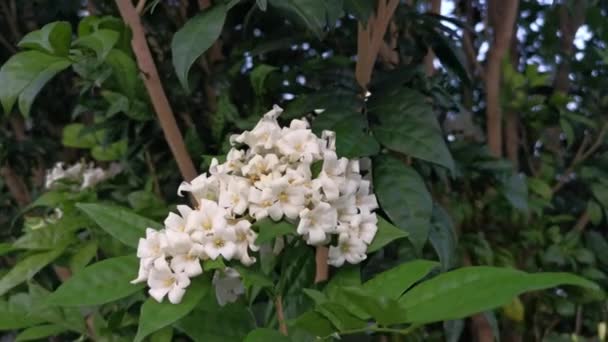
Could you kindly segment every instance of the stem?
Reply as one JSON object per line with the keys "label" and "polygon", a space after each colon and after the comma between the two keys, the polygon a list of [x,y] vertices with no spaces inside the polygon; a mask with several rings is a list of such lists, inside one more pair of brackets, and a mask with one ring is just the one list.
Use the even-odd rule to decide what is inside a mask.
{"label": "stem", "polygon": [[135,54],[138,65],[144,76],[143,80],[158,118],[166,140],[176,161],[182,177],[187,181],[194,179],[197,174],[194,166],[185,146],[184,141],[165,93],[146,39],[143,26],[140,18],[136,10],[133,6],[130,0],[115,0],[120,13],[123,19],[131,29],[133,34],[132,47]]}
{"label": "stem", "polygon": [[328,278],[329,266],[327,262],[328,256],[328,248],[324,246],[317,246],[316,249],[315,261],[316,265],[315,283],[325,282]]}
{"label": "stem", "polygon": [[279,325],[279,329],[282,334],[286,336],[288,335],[288,331],[284,315],[281,295],[278,295],[275,300],[275,305],[277,314],[277,318]]}
{"label": "stem", "polygon": [[[359,329],[345,330],[339,333],[341,335],[347,335],[361,333],[369,332],[380,333],[392,333],[402,335],[407,335],[411,333],[420,327],[420,325],[413,324],[408,327],[404,329],[400,329],[381,327],[374,325],[367,327]],[[323,337],[326,339],[332,336],[334,334]]]}

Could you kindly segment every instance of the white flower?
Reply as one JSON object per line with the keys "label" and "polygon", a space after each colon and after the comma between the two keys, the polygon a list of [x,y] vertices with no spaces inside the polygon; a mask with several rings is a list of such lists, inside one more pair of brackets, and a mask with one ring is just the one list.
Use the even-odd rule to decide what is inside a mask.
{"label": "white flower", "polygon": [[239,259],[242,264],[248,266],[256,262],[256,258],[249,256],[248,250],[250,249],[253,251],[258,251],[259,247],[255,243],[257,235],[251,228],[251,223],[246,220],[240,220],[233,226],[236,236],[236,241],[235,243],[236,247],[235,258]]}
{"label": "white flower", "polygon": [[102,169],[98,167],[96,168],[89,168],[85,170],[82,176],[83,177],[83,181],[80,189],[84,189],[88,187],[92,187],[104,180],[107,176],[103,169]]}
{"label": "white flower", "polygon": [[321,189],[328,200],[331,201],[336,200],[340,194],[340,188],[345,180],[344,174],[349,161],[345,158],[338,159],[335,152],[330,151],[324,155],[324,156],[322,169],[317,178],[313,180],[313,187],[316,189]]}
{"label": "white flower", "polygon": [[189,234],[188,233],[171,230],[165,230],[165,239],[161,243],[161,248],[165,251],[170,255],[176,255],[188,253],[191,250],[193,242]]}
{"label": "white flower", "polygon": [[316,245],[323,244],[326,240],[326,234],[335,231],[337,224],[337,211],[330,204],[323,202],[319,202],[312,210],[304,209],[300,214],[300,221],[297,228],[297,233],[304,236],[307,240],[307,243],[311,245]]}
{"label": "white flower", "polygon": [[249,162],[241,168],[242,174],[248,178],[253,185],[264,176],[271,174],[274,172],[280,172],[283,166],[279,166],[279,158],[274,154],[268,154],[264,156],[258,155],[253,156]]}
{"label": "white flower", "polygon": [[203,270],[200,263],[199,257],[206,256],[203,246],[199,244],[194,244],[188,253],[175,255],[171,258],[170,265],[172,270],[178,273],[184,272],[189,278],[194,277],[203,273]]}
{"label": "white flower", "polygon": [[231,137],[231,142],[243,143],[247,145],[255,152],[259,152],[273,148],[275,143],[281,135],[281,129],[276,119],[283,109],[275,105],[271,111],[267,112],[254,128],[252,131],[245,131],[240,135]]}
{"label": "white flower", "polygon": [[157,231],[151,228],[146,228],[146,239],[140,237],[137,250],[137,255],[145,265],[149,265],[153,263],[156,259],[160,258],[164,258],[164,252],[162,247],[166,244],[165,230]]}
{"label": "white flower", "polygon": [[371,182],[367,180],[361,180],[357,191],[355,196],[355,200],[357,208],[362,211],[370,212],[378,208],[378,203],[376,197],[372,192],[370,195],[371,186]]}
{"label": "white flower", "polygon": [[148,279],[149,293],[156,301],[161,302],[166,295],[168,295],[169,301],[174,304],[180,303],[185,292],[185,288],[190,285],[190,280],[185,273],[173,273],[165,260],[159,259],[151,270]]}
{"label": "white flower", "polygon": [[356,264],[366,259],[366,253],[367,245],[359,238],[346,234],[340,234],[338,242],[338,246],[330,246],[328,256],[328,264],[338,267],[342,266],[346,261],[352,264]]}
{"label": "white flower", "polygon": [[220,255],[226,260],[231,260],[236,252],[236,234],[234,228],[225,226],[224,228],[215,228],[212,236],[206,236],[203,242],[204,251],[213,261]]}
{"label": "white flower", "polygon": [[220,191],[219,200],[219,205],[224,208],[230,213],[233,213],[237,215],[242,215],[247,210],[248,204],[248,199],[250,190],[250,186],[247,180],[241,177],[233,176],[228,182],[225,188]]}
{"label": "white flower", "polygon": [[185,205],[177,205],[177,209],[180,213],[180,215],[170,212],[164,222],[165,227],[169,230],[172,230],[180,232],[184,232],[185,230],[187,218],[193,209]]}
{"label": "white flower", "polygon": [[220,306],[224,306],[228,303],[235,302],[245,291],[243,284],[240,278],[240,274],[233,268],[228,267],[221,271],[216,271],[213,277],[212,282],[215,288],[217,301]]}
{"label": "white flower", "polygon": [[317,138],[309,129],[293,129],[284,129],[283,136],[278,140],[276,144],[280,152],[284,155],[288,157],[289,161],[293,162],[298,161],[302,161],[306,163],[309,163],[320,157],[320,150]]}
{"label": "white flower", "polygon": [[194,179],[190,182],[183,182],[178,188],[177,192],[179,196],[183,196],[181,192],[190,192],[199,202],[203,199],[213,200],[217,199],[217,195],[219,186],[219,182],[217,178],[213,176],[207,177],[206,173],[200,175]]}
{"label": "white flower", "polygon": [[202,243],[206,236],[214,235],[213,234],[215,230],[222,229],[226,226],[226,211],[222,208],[218,206],[216,202],[205,200],[201,200],[199,209],[192,211],[188,216],[186,224],[186,232],[190,233],[193,240],[197,242]]}

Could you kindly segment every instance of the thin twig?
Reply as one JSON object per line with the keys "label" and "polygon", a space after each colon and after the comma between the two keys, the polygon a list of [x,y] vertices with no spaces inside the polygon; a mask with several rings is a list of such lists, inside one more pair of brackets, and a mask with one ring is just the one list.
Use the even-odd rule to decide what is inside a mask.
{"label": "thin twig", "polygon": [[586,209],[574,225],[573,230],[577,232],[582,232],[590,221],[590,217],[588,212]]}
{"label": "thin twig", "polygon": [[323,282],[327,280],[329,275],[329,266],[327,262],[328,258],[328,248],[324,246],[317,246],[316,249],[315,262],[316,264],[315,283]]}
{"label": "thin twig", "polygon": [[282,303],[282,299],[281,295],[278,295],[275,300],[275,305],[277,314],[277,318],[279,325],[279,330],[283,335],[287,336],[288,334],[288,330],[284,315],[283,307]]}
{"label": "thin twig", "polygon": [[552,192],[555,193],[561,189],[567,182],[570,174],[573,172],[577,165],[583,162],[589,158],[602,144],[605,137],[608,132],[608,121],[602,127],[594,143],[587,149],[586,148],[589,142],[588,134],[583,139],[583,141],[579,147],[572,162],[560,178],[559,182],[552,188]]}

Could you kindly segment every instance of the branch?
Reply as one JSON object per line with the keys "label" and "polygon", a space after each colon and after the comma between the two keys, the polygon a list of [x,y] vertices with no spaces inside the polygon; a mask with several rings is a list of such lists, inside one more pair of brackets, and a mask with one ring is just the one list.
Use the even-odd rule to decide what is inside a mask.
{"label": "branch", "polygon": [[142,14],[145,8],[146,2],[146,0],[138,0],[138,2],[136,7],[136,11],[139,15],[143,15]]}
{"label": "branch", "polygon": [[130,0],[115,0],[120,13],[123,19],[131,29],[133,34],[132,46],[139,68],[144,75],[143,80],[153,106],[158,118],[166,140],[176,161],[182,177],[187,181],[189,181],[196,177],[197,173],[184,143],[183,137],[179,129],[169,102],[165,93],[146,39],[143,26],[140,18],[136,10],[133,6]]}
{"label": "branch", "polygon": [[275,305],[277,314],[277,318],[279,325],[279,330],[283,335],[287,336],[288,334],[287,323],[286,325],[284,314],[281,295],[278,295],[275,300]]}
{"label": "branch", "polygon": [[316,267],[315,280],[313,282],[318,283],[326,281],[329,277],[329,266],[327,262],[328,256],[328,248],[325,246],[317,246],[316,249],[315,259]]}
{"label": "branch", "polygon": [[552,188],[552,192],[555,193],[561,189],[568,181],[568,177],[574,170],[577,165],[583,162],[589,158],[602,144],[605,137],[608,132],[608,122],[603,125],[603,126],[594,143],[585,151],[585,149],[590,141],[587,134],[583,139],[583,141],[579,147],[572,162],[560,178],[559,182]]}

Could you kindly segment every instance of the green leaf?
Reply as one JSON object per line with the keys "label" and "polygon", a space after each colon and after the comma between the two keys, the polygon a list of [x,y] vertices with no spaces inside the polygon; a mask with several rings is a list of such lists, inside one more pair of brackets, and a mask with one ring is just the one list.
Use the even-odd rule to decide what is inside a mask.
{"label": "green leaf", "polygon": [[99,161],[112,161],[121,159],[126,153],[128,148],[128,144],[127,139],[122,139],[118,141],[107,145],[96,145],[91,149],[91,153],[94,158]]}
{"label": "green leaf", "polygon": [[456,251],[457,245],[457,240],[456,233],[454,229],[452,221],[448,213],[439,205],[435,203],[433,210],[433,215],[431,221],[431,228],[429,234],[429,240],[438,256],[444,271],[454,268],[457,264],[457,255]]}
{"label": "green leaf", "polygon": [[44,339],[51,336],[55,336],[60,334],[66,331],[64,327],[54,324],[48,324],[29,328],[23,331],[16,336],[15,342],[37,340]]}
{"label": "green leaf", "polygon": [[206,276],[200,276],[192,280],[191,284],[188,288],[182,300],[179,304],[171,304],[166,299],[163,303],[159,303],[151,297],[142,305],[137,333],[134,339],[135,342],[140,342],[148,335],[169,325],[179,320],[191,312],[203,297],[209,292],[211,285],[210,279]]}
{"label": "green leaf", "polygon": [[23,90],[19,96],[18,103],[20,112],[25,116],[29,116],[31,107],[40,91],[46,84],[49,81],[57,74],[71,65],[71,61],[64,59],[65,60],[60,60],[50,64],[35,77]]}
{"label": "green leaf", "polygon": [[150,342],[171,342],[173,339],[173,328],[169,326],[168,326],[152,334],[149,338]]}
{"label": "green leaf", "polygon": [[196,342],[241,342],[245,337],[256,325],[246,307],[235,304],[229,304],[219,308],[205,306],[201,305],[189,314],[177,322],[176,326]]}
{"label": "green leaf", "polygon": [[224,263],[222,258],[218,258],[214,260],[210,259],[204,260],[202,264],[204,271],[209,271],[213,270],[218,269],[222,270],[226,268],[226,266]]}
{"label": "green leaf", "polygon": [[315,34],[318,39],[322,39],[324,30],[328,25],[329,13],[326,1],[322,0],[269,0],[270,5],[274,7],[285,15],[289,19],[293,20],[297,24],[309,30]]}
{"label": "green leaf", "polygon": [[110,66],[112,71],[111,78],[123,94],[127,96],[130,101],[136,99],[136,91],[140,85],[139,70],[133,58],[123,51],[115,49],[111,49],[107,54],[105,59],[105,63]]}
{"label": "green leaf", "polygon": [[304,330],[312,334],[317,337],[324,337],[330,335],[336,331],[335,327],[331,323],[330,321],[319,313],[314,311],[308,311],[303,314],[296,319],[294,323],[295,326]]}
{"label": "green leaf", "polygon": [[43,323],[44,319],[30,315],[29,310],[22,305],[22,299],[28,295],[21,293],[12,297],[7,301],[0,299],[0,331],[20,329]]}
{"label": "green leaf", "polygon": [[250,74],[251,85],[252,85],[254,91],[257,96],[263,96],[265,93],[265,87],[264,87],[266,80],[270,74],[279,68],[269,65],[265,64],[260,64],[253,69]]}
{"label": "green leaf", "polygon": [[227,13],[226,7],[221,4],[216,4],[211,8],[196,16],[189,20],[180,30],[176,32],[171,43],[171,47],[173,59],[173,65],[176,71],[178,79],[186,91],[190,92],[188,77],[188,73],[194,61],[206,51],[214,43],[221,33]]}
{"label": "green leaf", "polygon": [[389,298],[381,294],[372,294],[360,287],[344,287],[340,292],[340,296],[344,298],[342,302],[348,302],[352,305],[357,308],[353,313],[357,316],[357,312],[364,312],[382,325],[390,325],[403,322],[406,320],[406,310],[397,302],[396,298]]}
{"label": "green leaf", "polygon": [[130,295],[138,291],[143,288],[145,284],[140,284],[134,285],[129,282],[137,277],[139,262],[138,258],[133,255],[106,259],[91,265],[85,268],[71,277],[49,296],[47,303],[51,305],[64,306],[91,306],[100,305],[120,299]]}
{"label": "green leaf", "polygon": [[58,224],[55,224],[38,229],[29,231],[23,235],[13,243],[13,247],[20,249],[43,250],[49,250],[53,249],[57,246],[75,239],[74,231],[81,227],[77,226],[67,227],[61,224],[62,219]]}
{"label": "green leaf", "polygon": [[43,85],[58,72],[68,67],[71,63],[67,58],[54,56],[38,51],[25,51],[13,55],[0,69],[0,84],[11,84],[7,86],[0,87],[0,99],[5,113],[9,114],[18,97],[24,92],[23,99],[23,107],[27,109],[27,103],[33,102],[33,99]]}
{"label": "green leaf", "polygon": [[404,232],[405,231],[399,229],[387,221],[383,217],[378,216],[378,230],[373,240],[369,246],[368,245],[367,253],[371,253],[376,251],[382,248],[391,242],[398,239],[403,238],[408,236],[408,233]]}
{"label": "green leaf", "polygon": [[561,118],[559,122],[562,130],[566,136],[567,148],[570,148],[574,142],[576,138],[575,134],[574,129],[569,121],[563,118]]}
{"label": "green leaf", "polygon": [[383,93],[377,96],[372,96],[368,108],[370,115],[375,118],[372,130],[377,140],[389,149],[420,159],[443,166],[454,171],[454,162],[445,142],[442,132],[431,106],[427,103],[423,94],[407,88],[399,88],[395,91]]}
{"label": "green leaf", "polygon": [[589,216],[590,220],[592,224],[597,225],[601,223],[603,216],[603,212],[601,207],[595,200],[591,199],[587,202],[587,206],[586,210]]}
{"label": "green leaf", "polygon": [[335,303],[328,302],[320,305],[315,309],[318,312],[328,319],[339,331],[344,331],[354,329],[361,329],[367,325],[366,321],[358,318],[349,312],[347,309],[340,305]]}
{"label": "green leaf", "polygon": [[379,156],[373,160],[373,177],[375,192],[381,207],[395,225],[409,234],[409,238],[416,249],[421,250],[426,241],[430,227],[430,219],[432,212],[432,199],[422,179],[414,169],[393,157],[387,156]]}
{"label": "green leaf", "polygon": [[53,261],[62,254],[66,247],[66,245],[59,245],[53,250],[47,252],[31,255],[19,262],[14,266],[11,269],[0,281],[0,296],[5,294],[11,289],[25,281],[32,278],[35,275],[44,267]]}
{"label": "green leaf", "polygon": [[92,259],[96,257],[98,247],[96,241],[89,241],[80,246],[77,252],[73,254],[69,261],[69,266],[72,273],[76,273],[82,270],[85,266],[89,264]]}
{"label": "green leaf", "polygon": [[162,226],[156,222],[135,214],[131,210],[116,206],[92,203],[78,203],[76,206],[88,216],[106,232],[126,245],[137,249],[138,243],[140,238],[144,238],[146,228],[160,229]]}
{"label": "green leaf", "polygon": [[553,192],[551,188],[547,182],[538,178],[528,178],[527,181],[528,186],[530,190],[538,195],[542,198],[545,199],[550,200],[553,194]]}
{"label": "green leaf", "polygon": [[62,136],[62,144],[67,147],[84,148],[92,148],[96,145],[101,143],[105,137],[106,131],[101,129],[99,129],[92,131],[87,129],[83,124],[78,123],[68,124],[69,125],[64,126]]}
{"label": "green leaf", "polygon": [[277,342],[285,342],[292,341],[288,337],[283,335],[276,330],[267,328],[257,328],[249,333],[245,338],[243,342],[266,342],[270,341]]}
{"label": "green leaf", "polygon": [[519,174],[513,174],[504,180],[501,188],[502,192],[505,197],[513,207],[524,212],[528,210],[528,189],[526,181],[526,177]]}
{"label": "green leaf", "polygon": [[274,238],[286,235],[296,233],[296,228],[293,224],[283,220],[276,222],[270,219],[271,218],[267,218],[262,220],[255,222],[253,226],[258,229],[258,235],[255,243],[258,245],[268,242],[272,241]]}
{"label": "green leaf", "polygon": [[588,248],[594,252],[596,257],[599,262],[605,266],[608,266],[608,243],[604,237],[600,233],[593,231],[585,231],[585,241]]}
{"label": "green leaf", "polygon": [[243,281],[243,285],[247,288],[255,286],[262,287],[273,287],[274,285],[273,281],[269,277],[258,271],[239,265],[235,265],[234,267],[239,273]]}
{"label": "green leaf", "polygon": [[103,61],[112,49],[116,44],[120,35],[118,32],[111,30],[105,29],[101,29],[83,37],[77,39],[73,44],[75,46],[84,47],[90,49],[95,52],[97,57],[98,61]]}
{"label": "green leaf", "polygon": [[399,302],[412,314],[407,317],[410,323],[421,324],[463,318],[473,314],[503,306],[510,302],[514,297],[526,292],[544,289],[562,285],[575,285],[598,291],[601,290],[596,284],[585,279],[568,273],[544,273],[530,274],[513,269],[481,266],[463,268],[442,274],[415,287],[400,298]]}
{"label": "green leaf", "polygon": [[462,49],[455,47],[452,41],[446,38],[442,33],[438,31],[434,25],[424,32],[429,35],[430,45],[440,61],[447,69],[455,74],[465,85],[470,86],[471,82],[469,75],[465,66],[464,57],[462,54]]}
{"label": "green leaf", "polygon": [[29,308],[30,314],[42,319],[49,323],[53,323],[61,326],[66,329],[80,333],[84,333],[86,331],[84,318],[79,308],[71,307],[67,307],[63,308],[45,305],[47,299],[51,294],[51,292],[36,283],[30,281],[28,284],[30,301]]}
{"label": "green leaf", "polygon": [[33,31],[24,36],[18,44],[19,48],[33,49],[59,56],[67,56],[69,51],[72,33],[72,31],[70,23],[65,21],[59,21],[50,23],[44,26],[39,30]]}
{"label": "green leaf", "polygon": [[595,184],[591,184],[591,189],[594,196],[598,201],[604,208],[608,208],[608,186],[603,183],[593,183]]}
{"label": "green leaf", "polygon": [[256,3],[257,5],[260,9],[261,10],[265,12],[267,8],[267,0],[256,0]]}
{"label": "green leaf", "polygon": [[363,284],[363,288],[369,293],[376,296],[383,296],[392,299],[397,299],[409,288],[418,281],[426,276],[439,265],[437,262],[425,260],[416,260],[401,264],[393,268],[383,272],[377,275]]}

